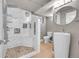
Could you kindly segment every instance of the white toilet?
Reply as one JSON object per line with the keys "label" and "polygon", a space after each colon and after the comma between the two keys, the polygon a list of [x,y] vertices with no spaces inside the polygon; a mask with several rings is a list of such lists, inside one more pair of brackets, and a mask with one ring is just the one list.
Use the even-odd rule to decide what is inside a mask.
{"label": "white toilet", "polygon": [[51,32],[47,32],[47,36],[44,36],[44,42],[47,43],[49,42],[50,38],[51,38],[53,33]]}

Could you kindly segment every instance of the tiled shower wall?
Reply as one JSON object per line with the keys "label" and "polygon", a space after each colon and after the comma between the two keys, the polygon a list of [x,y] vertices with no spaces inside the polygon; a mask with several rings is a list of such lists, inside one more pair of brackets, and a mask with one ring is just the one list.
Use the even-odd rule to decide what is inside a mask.
{"label": "tiled shower wall", "polygon": [[[23,23],[26,23],[27,18],[28,19],[32,19],[30,17],[31,17],[31,13],[29,11],[30,14],[29,18],[26,17],[25,14],[26,11],[24,10],[22,10],[18,8],[14,8],[8,7],[7,14],[8,14],[7,18],[7,22],[8,21],[12,23],[7,23],[8,28],[9,26],[9,31],[7,31],[8,33],[8,37],[9,41],[7,45],[9,48],[19,46],[23,46],[21,45],[26,46],[32,47],[33,45],[33,36],[32,27],[30,30],[30,25],[31,24],[27,23],[27,28],[23,28]],[[14,33],[14,29],[16,28],[19,28],[20,29],[20,33]]]}

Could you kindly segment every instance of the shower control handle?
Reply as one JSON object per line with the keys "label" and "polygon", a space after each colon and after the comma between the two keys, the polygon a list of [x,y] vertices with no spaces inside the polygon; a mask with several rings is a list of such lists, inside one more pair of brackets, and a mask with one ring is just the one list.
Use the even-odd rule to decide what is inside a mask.
{"label": "shower control handle", "polygon": [[10,40],[0,40],[0,44],[8,44],[6,43]]}
{"label": "shower control handle", "polygon": [[4,40],[4,44],[7,44],[9,41],[10,40]]}
{"label": "shower control handle", "polygon": [[0,40],[0,44],[3,44],[4,42],[4,40]]}

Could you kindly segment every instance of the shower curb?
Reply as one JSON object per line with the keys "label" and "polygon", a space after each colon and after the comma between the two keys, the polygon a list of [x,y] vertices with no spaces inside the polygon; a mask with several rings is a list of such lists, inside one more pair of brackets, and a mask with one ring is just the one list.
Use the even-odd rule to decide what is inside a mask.
{"label": "shower curb", "polygon": [[25,55],[24,55],[21,57],[18,58],[30,58],[35,55],[39,53],[40,51],[41,50],[38,50],[34,51]]}

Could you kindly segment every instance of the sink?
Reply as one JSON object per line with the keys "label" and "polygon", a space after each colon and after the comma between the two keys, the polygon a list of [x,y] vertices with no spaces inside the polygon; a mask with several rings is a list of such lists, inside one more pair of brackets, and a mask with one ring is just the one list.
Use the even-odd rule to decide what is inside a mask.
{"label": "sink", "polygon": [[69,54],[70,41],[70,33],[60,32],[54,32],[53,36],[54,42],[54,46],[55,58],[68,58]]}

